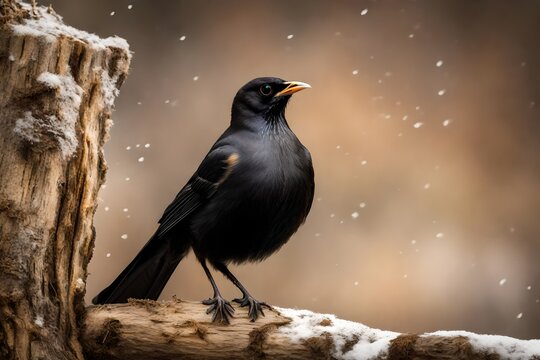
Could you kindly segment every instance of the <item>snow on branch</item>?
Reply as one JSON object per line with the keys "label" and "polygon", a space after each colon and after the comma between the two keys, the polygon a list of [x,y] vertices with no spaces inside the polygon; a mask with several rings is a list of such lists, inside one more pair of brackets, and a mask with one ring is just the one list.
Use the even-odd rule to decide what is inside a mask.
{"label": "snow on branch", "polygon": [[206,312],[206,306],[199,303],[179,301],[168,301],[162,302],[135,300],[128,304],[88,307],[82,343],[86,352],[92,358],[123,359],[167,359],[176,358],[199,359],[349,359],[353,360],[396,359],[540,359],[540,340],[521,340],[502,336],[482,335],[465,332],[441,332],[421,334],[404,334],[370,328],[362,324],[338,319],[334,315],[314,313],[310,311],[276,308],[254,323],[249,321],[246,309],[236,307],[235,317],[229,326],[212,324]]}

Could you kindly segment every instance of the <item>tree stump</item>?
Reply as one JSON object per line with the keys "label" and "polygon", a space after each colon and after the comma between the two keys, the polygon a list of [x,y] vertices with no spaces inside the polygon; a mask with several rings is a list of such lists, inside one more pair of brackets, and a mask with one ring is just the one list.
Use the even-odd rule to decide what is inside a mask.
{"label": "tree stump", "polygon": [[47,9],[13,1],[0,0],[0,359],[83,359],[83,353],[79,340],[79,322],[84,312],[84,297],[88,263],[92,254],[94,239],[93,217],[98,191],[104,180],[106,167],[102,149],[108,133],[113,102],[129,68],[130,55],[127,43],[119,38],[100,39],[96,36],[66,26],[51,8]]}

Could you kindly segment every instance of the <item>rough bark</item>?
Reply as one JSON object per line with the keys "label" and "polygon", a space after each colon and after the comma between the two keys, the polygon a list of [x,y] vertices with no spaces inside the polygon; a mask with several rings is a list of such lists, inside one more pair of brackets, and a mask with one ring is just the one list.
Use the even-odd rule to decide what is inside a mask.
{"label": "rough bark", "polygon": [[299,359],[446,359],[540,359],[540,340],[526,341],[503,337],[462,333],[444,335],[428,334],[402,334],[369,328],[364,325],[338,319],[331,315],[318,314],[302,310],[276,309],[267,311],[265,316],[254,323],[249,321],[246,310],[236,307],[235,316],[230,325],[217,325],[210,322],[211,317],[206,314],[206,306],[199,303],[180,301],[159,302],[137,300],[127,304],[96,306],[88,308],[81,340],[88,359],[136,360],[151,359]]}
{"label": "rough bark", "polygon": [[120,46],[96,42],[97,37],[64,26],[52,10],[6,0],[1,0],[0,9],[0,359],[84,359],[79,341],[78,320],[84,311],[85,280],[94,242],[93,214],[95,210],[97,193],[104,179],[106,168],[102,150],[110,122],[112,99],[125,78],[129,65],[129,52]]}

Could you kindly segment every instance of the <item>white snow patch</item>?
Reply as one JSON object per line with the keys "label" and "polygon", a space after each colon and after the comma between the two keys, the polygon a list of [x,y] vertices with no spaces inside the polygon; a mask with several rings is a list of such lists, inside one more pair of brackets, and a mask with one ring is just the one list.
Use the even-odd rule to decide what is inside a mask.
{"label": "white snow patch", "polygon": [[76,83],[71,75],[60,76],[60,75],[44,72],[38,76],[37,81],[56,91],[56,98],[59,103],[59,109],[57,115],[46,115],[36,116],[30,111],[25,112],[22,118],[17,119],[15,125],[14,132],[31,143],[41,143],[46,141],[47,136],[52,137],[60,149],[64,157],[70,157],[75,151],[78,144],[76,133],[76,127],[83,90]]}
{"label": "white snow patch", "polygon": [[438,331],[433,333],[426,333],[421,336],[449,336],[453,337],[458,336],[462,336],[467,337],[475,350],[481,352],[495,353],[499,354],[502,359],[521,360],[531,359],[534,356],[540,356],[540,339],[530,340],[522,340],[504,336],[496,335],[489,335],[477,334],[465,331]]}
{"label": "white snow patch", "polygon": [[81,279],[83,278],[78,278],[76,281],[76,288],[78,291],[82,291],[85,287],[85,282]]}
{"label": "white snow patch", "polygon": [[112,109],[114,102],[115,98],[119,95],[119,88],[118,90],[117,85],[119,78],[120,74],[117,74],[111,78],[106,70],[102,70],[101,75],[101,91],[103,98],[105,106]]}
{"label": "white snow patch", "polygon": [[39,315],[36,315],[36,318],[34,320],[34,324],[40,327],[43,327],[44,323],[44,319],[43,316]]}
{"label": "white snow patch", "polygon": [[[129,53],[129,45],[126,40],[116,36],[110,37],[103,39],[94,34],[79,30],[70,26],[66,25],[62,22],[62,17],[55,13],[50,13],[46,7],[38,6],[34,8],[37,13],[37,17],[29,19],[25,19],[22,24],[13,25],[11,26],[15,34],[20,35],[29,35],[43,38],[48,42],[52,42],[60,36],[67,36],[81,40],[95,48],[103,49],[107,47],[112,47],[124,49]],[[32,11],[32,5],[21,2],[20,5],[28,11]],[[110,14],[115,15],[114,12]]]}
{"label": "white snow patch", "polygon": [[[314,337],[325,336],[322,334],[329,334],[333,341],[334,347],[332,355],[337,359],[354,360],[367,360],[386,355],[391,341],[400,335],[399,333],[388,331],[373,329],[361,324],[339,319],[331,314],[318,314],[310,311],[279,308],[276,308],[282,315],[291,318],[292,322],[285,326],[280,327],[278,331],[288,337],[293,341],[298,342]],[[353,341],[358,339],[355,345],[347,352],[343,353],[344,344],[348,341]]]}

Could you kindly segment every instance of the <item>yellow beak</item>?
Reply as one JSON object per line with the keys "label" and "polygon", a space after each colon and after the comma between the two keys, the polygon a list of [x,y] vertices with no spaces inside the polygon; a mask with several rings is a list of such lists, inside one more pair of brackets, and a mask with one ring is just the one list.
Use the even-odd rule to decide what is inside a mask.
{"label": "yellow beak", "polygon": [[274,95],[277,97],[278,96],[289,95],[302,90],[305,89],[311,88],[312,87],[308,84],[303,82],[293,81],[290,81],[282,83],[288,86],[287,87],[281,91]]}

